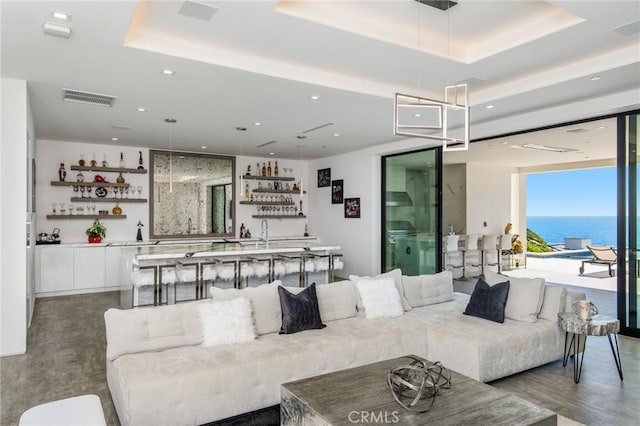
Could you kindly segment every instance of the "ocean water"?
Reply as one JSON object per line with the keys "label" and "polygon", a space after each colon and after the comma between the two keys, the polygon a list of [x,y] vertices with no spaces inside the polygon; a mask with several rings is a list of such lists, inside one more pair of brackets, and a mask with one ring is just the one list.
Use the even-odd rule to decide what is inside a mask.
{"label": "ocean water", "polygon": [[539,235],[550,244],[563,244],[565,237],[591,238],[593,245],[602,245],[617,246],[617,216],[579,216],[575,217],[531,216],[527,218],[527,227]]}

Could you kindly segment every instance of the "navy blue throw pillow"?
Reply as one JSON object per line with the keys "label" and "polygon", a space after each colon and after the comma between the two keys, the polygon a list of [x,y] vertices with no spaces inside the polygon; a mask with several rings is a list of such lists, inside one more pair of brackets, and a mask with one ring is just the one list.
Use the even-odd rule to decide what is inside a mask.
{"label": "navy blue throw pillow", "polygon": [[510,283],[508,281],[489,286],[483,279],[478,279],[469,301],[465,309],[464,314],[478,317],[500,323],[504,323],[504,312],[509,290]]}
{"label": "navy blue throw pillow", "polygon": [[282,316],[282,325],[279,334],[292,334],[300,331],[312,329],[321,329],[327,326],[322,322],[320,315],[315,285],[315,282],[297,294],[293,294],[281,286],[278,287]]}

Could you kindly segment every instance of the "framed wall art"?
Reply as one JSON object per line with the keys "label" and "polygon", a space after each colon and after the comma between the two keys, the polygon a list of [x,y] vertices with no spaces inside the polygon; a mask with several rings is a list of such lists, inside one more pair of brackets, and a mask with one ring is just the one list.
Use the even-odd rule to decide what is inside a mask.
{"label": "framed wall art", "polygon": [[331,196],[332,204],[342,204],[343,202],[343,197],[344,191],[343,180],[335,180],[331,182]]}
{"label": "framed wall art", "polygon": [[330,168],[327,168],[323,169],[319,169],[317,173],[318,173],[317,178],[317,186],[318,188],[323,187],[327,187],[331,186],[331,170]]}
{"label": "framed wall art", "polygon": [[344,198],[344,218],[360,218],[361,211],[360,198]]}

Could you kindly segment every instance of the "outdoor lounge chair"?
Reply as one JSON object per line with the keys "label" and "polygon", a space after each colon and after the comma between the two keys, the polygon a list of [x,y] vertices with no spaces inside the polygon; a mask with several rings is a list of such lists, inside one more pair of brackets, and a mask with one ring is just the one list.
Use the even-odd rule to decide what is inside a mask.
{"label": "outdoor lounge chair", "polygon": [[585,263],[604,265],[607,265],[609,270],[609,276],[612,277],[614,276],[614,271],[611,267],[617,264],[617,254],[613,247],[607,246],[591,246],[587,245],[587,247],[592,254],[594,259],[587,260],[583,260],[579,271],[580,275],[584,274],[585,268]]}

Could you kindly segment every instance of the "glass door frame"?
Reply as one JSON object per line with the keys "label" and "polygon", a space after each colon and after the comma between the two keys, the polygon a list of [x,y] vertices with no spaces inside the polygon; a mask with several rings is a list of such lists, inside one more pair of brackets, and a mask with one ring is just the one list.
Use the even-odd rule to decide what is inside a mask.
{"label": "glass door frame", "polygon": [[640,111],[636,110],[618,115],[617,122],[617,183],[618,207],[617,251],[618,255],[617,264],[617,298],[618,318],[621,324],[621,334],[640,337],[640,329],[637,316],[638,302],[638,206],[638,156],[637,152],[638,144],[638,125],[640,121]]}
{"label": "glass door frame", "polygon": [[436,224],[436,271],[440,273],[443,269],[442,236],[442,195],[443,151],[441,146],[424,148],[381,156],[380,165],[381,163],[381,203],[380,207],[381,211],[380,236],[381,257],[379,270],[381,273],[385,272],[386,258],[386,237],[387,233],[386,224],[387,219],[386,206],[386,188],[387,184],[386,173],[386,159],[398,156],[435,150],[435,167],[437,179],[436,202],[435,210]]}

